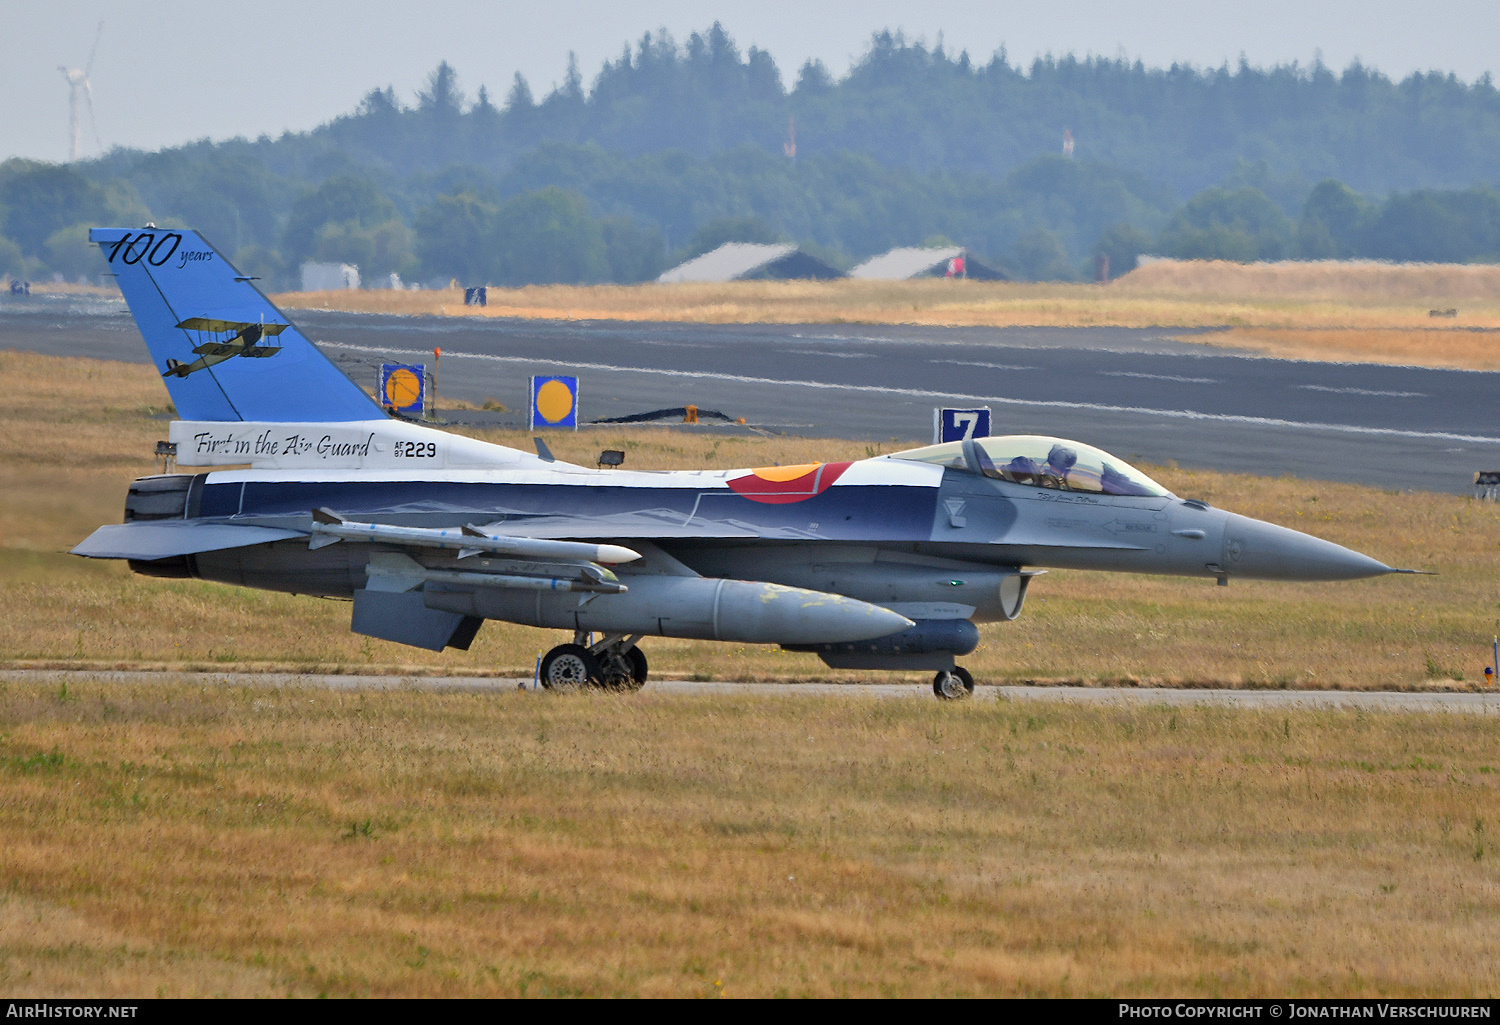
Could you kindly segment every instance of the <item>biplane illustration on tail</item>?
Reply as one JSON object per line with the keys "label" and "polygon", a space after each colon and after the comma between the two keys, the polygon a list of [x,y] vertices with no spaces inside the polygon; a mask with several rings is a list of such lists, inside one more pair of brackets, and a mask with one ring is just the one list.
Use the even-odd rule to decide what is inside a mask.
{"label": "biplane illustration on tail", "polygon": [[280,346],[258,344],[263,337],[278,335],[287,325],[279,324],[268,325],[219,320],[203,317],[193,317],[177,325],[179,328],[216,336],[222,334],[231,336],[222,340],[206,341],[191,350],[201,358],[189,364],[168,357],[163,376],[185,377],[197,370],[205,369],[234,357],[248,357],[263,358],[273,356],[281,352]]}
{"label": "biplane illustration on tail", "polygon": [[774,645],[816,654],[832,668],[934,671],[933,691],[945,699],[972,693],[974,678],[955,661],[979,645],[976,623],[1014,620],[1037,573],[1055,567],[1215,578],[1346,580],[1404,571],[1319,538],[1179,498],[1125,461],[1082,442],[1028,435],[971,439],[854,461],[753,469],[644,472],[594,469],[456,435],[388,417],[198,234],[148,228],[93,231],[183,419],[170,424],[179,464],[210,471],[141,477],[126,495],[124,523],[102,526],[73,550],[85,557],[126,559],[145,576],[186,577],[352,601],[351,630],[432,650],[468,647],[487,618],[571,632],[542,659],[542,684],[639,688],[649,673],[639,642],[652,635]]}

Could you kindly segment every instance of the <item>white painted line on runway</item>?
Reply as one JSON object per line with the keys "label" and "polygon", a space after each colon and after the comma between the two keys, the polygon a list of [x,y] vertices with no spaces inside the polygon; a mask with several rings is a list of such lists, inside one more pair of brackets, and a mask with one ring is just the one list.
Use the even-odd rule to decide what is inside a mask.
{"label": "white painted line on runway", "polygon": [[[728,374],[715,372],[659,369],[530,357],[504,356],[448,350],[451,358],[465,358],[509,364],[544,365],[619,373],[634,373],[690,379],[852,392],[1016,406],[1120,413],[1182,420],[1222,422],[1283,429],[1322,431],[1370,436],[1454,441],[1500,445],[1500,437],[1373,427],[1345,424],[1296,421],[1264,417],[1056,400],[1022,399],[1005,396],[985,395],[927,389],[913,389],[871,385],[858,385]],[[319,341],[330,348],[377,354],[424,356],[431,351],[355,345]]]}
{"label": "white painted line on runway", "polygon": [[1314,384],[1295,385],[1297,389],[1328,393],[1356,395],[1374,397],[1413,397],[1424,398],[1428,396],[1425,392],[1373,390],[1350,387],[1333,387]]}
{"label": "white painted line on runway", "polygon": [[1101,376],[1121,377],[1168,381],[1172,382],[1206,384],[1215,384],[1220,383],[1219,379],[1155,374],[1148,373],[1121,371],[1099,371]]}
{"label": "white painted line on runway", "polygon": [[1039,369],[1033,366],[1013,365],[988,362],[941,359],[933,359],[926,361],[932,364],[940,364],[975,367],[1011,371],[1033,371]]}
{"label": "white painted line on runway", "polygon": [[[788,337],[801,340],[826,340],[848,342],[890,343],[894,341],[898,343],[908,341],[905,339],[895,339],[870,336],[856,336],[833,334],[815,334],[791,333]],[[927,341],[930,339],[917,339],[923,341]]]}

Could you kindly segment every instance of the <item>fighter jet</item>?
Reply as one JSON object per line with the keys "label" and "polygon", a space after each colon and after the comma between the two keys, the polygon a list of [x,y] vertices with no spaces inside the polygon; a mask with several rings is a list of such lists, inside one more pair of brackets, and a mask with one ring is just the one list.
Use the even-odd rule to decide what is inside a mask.
{"label": "fighter jet", "polygon": [[[1015,620],[1022,612],[1031,580],[1050,567],[1232,579],[1349,580],[1404,571],[1325,540],[1178,497],[1124,460],[1079,441],[1028,435],[969,439],[862,460],[752,469],[655,472],[596,469],[559,462],[540,442],[534,454],[390,418],[301,335],[258,290],[194,232],[178,240],[199,258],[115,266],[119,283],[154,358],[168,369],[184,342],[175,313],[199,302],[256,312],[255,322],[280,326],[283,357],[275,362],[230,360],[164,379],[182,418],[169,427],[181,466],[236,468],[140,478],[129,488],[123,524],[102,526],[73,551],[82,557],[127,559],[135,572],[156,577],[187,577],[352,601],[352,631],[433,650],[468,647],[486,619],[520,623],[572,634],[543,658],[539,678],[546,687],[640,688],[649,676],[642,640],[657,636],[769,644],[816,654],[832,668],[934,671],[933,692],[948,700],[973,693],[974,677],[956,662],[980,643],[976,623]],[[156,246],[111,228],[91,233],[107,256]]]}

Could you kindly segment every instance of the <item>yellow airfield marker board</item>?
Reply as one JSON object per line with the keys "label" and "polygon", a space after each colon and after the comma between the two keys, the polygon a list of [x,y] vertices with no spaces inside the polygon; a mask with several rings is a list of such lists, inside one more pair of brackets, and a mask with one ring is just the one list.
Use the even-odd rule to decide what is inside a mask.
{"label": "yellow airfield marker board", "polygon": [[579,381],[577,377],[567,376],[532,376],[531,381],[530,418],[529,429],[547,428],[578,429],[578,401]]}
{"label": "yellow airfield marker board", "polygon": [[381,405],[404,414],[421,414],[425,409],[425,367],[417,365],[391,364],[387,363],[380,366],[379,399]]}

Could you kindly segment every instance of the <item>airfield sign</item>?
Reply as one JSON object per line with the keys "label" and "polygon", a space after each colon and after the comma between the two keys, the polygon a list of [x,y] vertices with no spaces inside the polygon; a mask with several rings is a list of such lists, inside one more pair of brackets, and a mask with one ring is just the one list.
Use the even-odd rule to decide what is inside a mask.
{"label": "airfield sign", "polygon": [[531,380],[529,430],[535,430],[540,427],[577,429],[578,378],[573,376],[533,376]]}
{"label": "airfield sign", "polygon": [[988,406],[968,409],[938,408],[934,409],[934,444],[976,438],[990,437],[991,431],[991,412]]}
{"label": "airfield sign", "polygon": [[420,414],[424,411],[425,388],[425,368],[419,365],[383,363],[380,368],[379,392],[381,404],[403,414]]}

